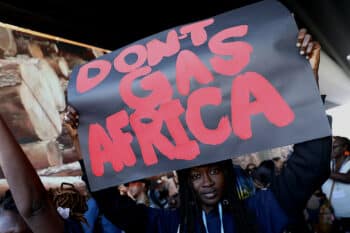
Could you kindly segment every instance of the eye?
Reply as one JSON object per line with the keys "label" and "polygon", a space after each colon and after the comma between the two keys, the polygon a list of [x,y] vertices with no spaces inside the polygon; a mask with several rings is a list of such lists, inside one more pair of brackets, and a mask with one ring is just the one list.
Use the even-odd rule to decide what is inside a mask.
{"label": "eye", "polygon": [[201,178],[201,174],[198,172],[192,172],[190,176],[191,180],[192,181],[193,181],[197,180]]}
{"label": "eye", "polygon": [[221,171],[218,167],[214,167],[210,169],[210,174],[212,175],[216,175],[220,173]]}

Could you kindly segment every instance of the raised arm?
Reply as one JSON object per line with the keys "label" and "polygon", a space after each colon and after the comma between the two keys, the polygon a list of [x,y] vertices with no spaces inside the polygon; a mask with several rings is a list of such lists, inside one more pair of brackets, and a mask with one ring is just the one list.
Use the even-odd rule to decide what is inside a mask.
{"label": "raised arm", "polygon": [[338,182],[349,184],[350,184],[350,171],[346,172],[348,173],[333,172],[331,173],[330,178]]}
{"label": "raised arm", "polygon": [[[137,205],[136,202],[127,196],[121,196],[117,187],[114,187],[95,192],[91,192],[87,178],[86,173],[84,161],[80,159],[80,163],[82,168],[83,174],[82,178],[94,199],[95,199],[102,214],[117,227],[126,231],[127,232],[135,232],[142,233],[146,229],[147,213],[147,208],[143,205]],[[77,129],[79,125],[79,113],[71,106],[67,106],[67,110],[65,114],[64,121],[74,142],[74,146],[76,147],[77,151],[81,151],[80,148],[80,144],[78,138]],[[137,221],[137,224],[134,222]]]}
{"label": "raised arm", "polygon": [[[330,171],[330,161],[332,140],[331,136],[327,137],[296,144],[294,145],[292,154],[289,158],[285,166],[282,170],[280,175],[273,177],[271,187],[276,196],[277,199],[282,207],[289,215],[293,216],[301,213],[305,206],[307,201],[315,190],[321,186],[324,181],[329,177]],[[300,54],[305,56],[309,60],[314,72],[317,85],[318,85],[318,69],[320,58],[320,46],[318,42],[313,42],[311,37],[304,28],[299,31],[297,46],[300,48]]]}
{"label": "raised arm", "polygon": [[0,117],[0,165],[5,176],[20,214],[34,233],[45,233],[49,232],[54,233],[64,233],[64,225],[63,221],[58,214],[52,202],[49,201],[46,190],[45,189],[35,170],[19,145],[1,116]]}

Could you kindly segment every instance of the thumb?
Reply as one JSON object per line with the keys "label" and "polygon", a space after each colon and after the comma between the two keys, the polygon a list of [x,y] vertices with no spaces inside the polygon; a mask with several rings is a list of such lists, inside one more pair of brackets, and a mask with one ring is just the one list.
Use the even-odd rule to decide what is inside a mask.
{"label": "thumb", "polygon": [[314,75],[317,85],[319,84],[318,69],[319,71],[320,57],[321,47],[319,43],[320,42],[314,42],[314,45],[312,53],[309,60],[311,67],[313,71]]}

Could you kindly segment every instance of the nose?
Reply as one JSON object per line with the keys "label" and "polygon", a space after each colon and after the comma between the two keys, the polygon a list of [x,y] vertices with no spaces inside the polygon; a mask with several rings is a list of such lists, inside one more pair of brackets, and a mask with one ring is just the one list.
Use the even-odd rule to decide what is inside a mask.
{"label": "nose", "polygon": [[211,176],[209,175],[211,174],[205,173],[203,176],[203,181],[202,186],[207,187],[209,187],[213,185],[214,183],[214,182]]}

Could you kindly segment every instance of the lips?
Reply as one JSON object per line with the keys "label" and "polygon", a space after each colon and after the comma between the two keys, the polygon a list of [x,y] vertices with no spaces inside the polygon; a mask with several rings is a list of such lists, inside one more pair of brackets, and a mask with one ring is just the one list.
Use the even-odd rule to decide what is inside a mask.
{"label": "lips", "polygon": [[209,191],[205,191],[201,192],[201,196],[202,196],[207,199],[211,199],[216,197],[217,195],[217,191],[215,190],[207,190]]}

